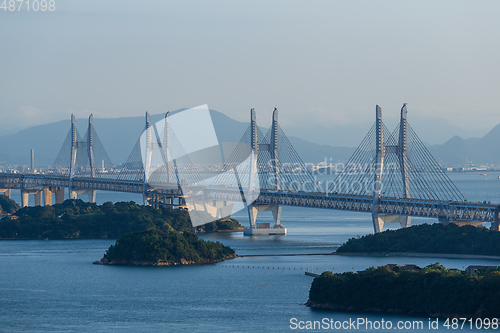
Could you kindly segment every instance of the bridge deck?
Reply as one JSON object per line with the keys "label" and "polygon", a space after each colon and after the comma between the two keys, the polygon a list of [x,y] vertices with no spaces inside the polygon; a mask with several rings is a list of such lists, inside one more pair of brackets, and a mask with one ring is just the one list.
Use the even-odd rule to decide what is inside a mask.
{"label": "bridge deck", "polygon": [[[380,197],[379,214],[414,216],[418,217],[441,218],[458,221],[475,221],[490,222],[494,221],[495,212],[499,206],[494,204],[450,201],[428,200]],[[333,194],[317,192],[283,191],[261,190],[257,199],[253,204],[260,204],[281,205],[366,212],[373,212],[373,196]],[[62,175],[28,174],[0,173],[0,188],[9,189],[33,189],[47,187],[69,187],[69,177]],[[96,178],[72,178],[72,188],[77,189],[102,190],[135,193],[144,193],[144,183],[139,181],[130,181]],[[205,187],[206,198],[210,200],[241,201],[240,189],[215,187]],[[149,184],[146,189],[158,195],[183,195],[176,184],[160,184],[155,185]]]}

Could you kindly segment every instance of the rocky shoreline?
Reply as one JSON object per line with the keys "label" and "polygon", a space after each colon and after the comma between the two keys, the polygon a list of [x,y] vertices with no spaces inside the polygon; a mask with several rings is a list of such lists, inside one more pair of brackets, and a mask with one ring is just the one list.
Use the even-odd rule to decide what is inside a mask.
{"label": "rocky shoreline", "polygon": [[354,256],[377,257],[411,257],[434,258],[461,259],[487,259],[500,260],[500,256],[483,255],[465,254],[436,253],[427,253],[405,252],[345,252],[339,253],[335,252],[331,255],[346,256]]}
{"label": "rocky shoreline", "polygon": [[233,254],[217,260],[203,259],[196,262],[192,261],[188,261],[182,258],[177,262],[165,262],[160,260],[155,262],[147,261],[110,261],[103,257],[100,261],[94,261],[93,264],[98,265],[109,265],[132,266],[176,266],[199,265],[212,264],[220,262],[229,259],[237,258],[237,254]]}
{"label": "rocky shoreline", "polygon": [[470,318],[474,319],[477,318],[481,318],[481,313],[478,311],[472,314],[440,313],[441,312],[431,313],[421,313],[414,311],[404,311],[400,309],[387,309],[386,311],[376,308],[358,308],[351,306],[348,307],[329,303],[319,303],[309,300],[305,304],[306,306],[316,310],[355,312],[375,313],[398,314],[418,315],[427,316],[433,318]]}

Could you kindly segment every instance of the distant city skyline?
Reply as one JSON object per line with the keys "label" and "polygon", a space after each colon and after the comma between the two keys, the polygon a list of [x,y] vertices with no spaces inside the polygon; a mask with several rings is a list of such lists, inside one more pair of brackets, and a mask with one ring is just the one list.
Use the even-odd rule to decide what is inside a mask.
{"label": "distant city skyline", "polygon": [[0,136],[32,126],[68,119],[71,112],[81,119],[93,113],[96,118],[138,116],[148,111],[154,114],[204,104],[239,121],[248,121],[249,108],[256,107],[259,125],[269,126],[273,107],[280,108],[280,125],[289,133],[316,143],[354,147],[374,121],[375,103],[382,106],[385,121],[391,129],[395,125],[403,102],[408,102],[409,120],[423,140],[431,144],[442,143],[454,135],[481,137],[500,122],[498,95],[500,88],[500,45],[496,42],[500,24],[496,16],[500,8],[498,1],[430,1],[408,2],[386,1],[283,1],[246,3],[225,1],[150,1],[139,3],[131,1],[56,1],[55,12],[0,12],[2,35],[2,79],[0,83]]}

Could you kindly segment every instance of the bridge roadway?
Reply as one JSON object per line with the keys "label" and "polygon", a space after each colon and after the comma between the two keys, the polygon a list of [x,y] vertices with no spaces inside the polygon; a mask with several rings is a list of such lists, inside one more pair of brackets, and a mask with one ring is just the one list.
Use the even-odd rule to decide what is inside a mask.
{"label": "bridge roadway", "polygon": [[[380,214],[397,215],[445,219],[449,221],[464,221],[497,222],[500,206],[494,204],[482,203],[414,199],[410,198],[393,198],[381,197],[378,209]],[[259,196],[252,204],[271,205],[281,205],[355,211],[371,213],[373,209],[373,196],[348,195],[340,194],[329,194],[321,192],[280,191],[272,190],[260,190]],[[41,189],[45,187],[69,188],[69,178],[63,175],[43,174],[0,173],[0,189],[11,189],[24,190]],[[76,190],[100,190],[144,194],[145,187],[143,181],[122,180],[99,178],[73,178],[71,186]],[[203,197],[216,201],[241,201],[241,194],[239,188],[209,187],[194,187],[204,191]],[[145,189],[151,194],[160,196],[165,195],[180,197],[183,193],[176,184],[155,186],[149,183]]]}
{"label": "bridge roadway", "polygon": [[[69,176],[48,174],[29,174],[7,173],[0,173],[0,188],[5,189],[11,189],[26,190],[37,189],[45,187],[62,187],[69,188]],[[144,193],[144,183],[141,181],[126,181],[113,179],[99,178],[92,178],[73,178],[71,186],[73,189],[82,190],[100,190],[124,192],[135,193]]]}
{"label": "bridge roadway", "polygon": [[[378,212],[380,214],[393,215],[400,215],[444,219],[451,221],[464,221],[495,222],[495,216],[498,216],[500,206],[494,204],[450,201],[435,201],[406,198],[393,198],[381,197]],[[366,196],[335,194],[329,194],[321,192],[278,191],[271,190],[260,190],[259,196],[252,204],[273,205],[284,205],[317,208],[344,210],[367,212],[371,213],[373,209],[373,196]],[[208,193],[207,198],[214,200],[238,201],[241,196],[239,189],[233,189],[215,188],[207,188]]]}

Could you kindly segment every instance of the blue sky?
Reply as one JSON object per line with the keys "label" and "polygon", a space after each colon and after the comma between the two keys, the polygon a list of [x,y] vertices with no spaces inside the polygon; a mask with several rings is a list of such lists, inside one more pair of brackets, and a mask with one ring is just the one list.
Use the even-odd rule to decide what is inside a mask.
{"label": "blue sky", "polygon": [[242,122],[248,120],[250,107],[255,107],[262,125],[269,125],[273,107],[279,107],[281,126],[289,133],[315,142],[340,146],[355,146],[374,121],[375,103],[381,104],[388,127],[395,126],[402,102],[407,102],[410,122],[425,142],[441,143],[453,135],[481,136],[500,122],[499,98],[500,84],[499,1],[161,1],[110,1],[56,0],[56,10],[52,12],[0,12],[0,45],[2,65],[0,80],[0,136],[30,126],[69,118],[70,113],[86,118],[91,112],[97,117],[141,116],[145,110],[156,113],[204,104]]}

